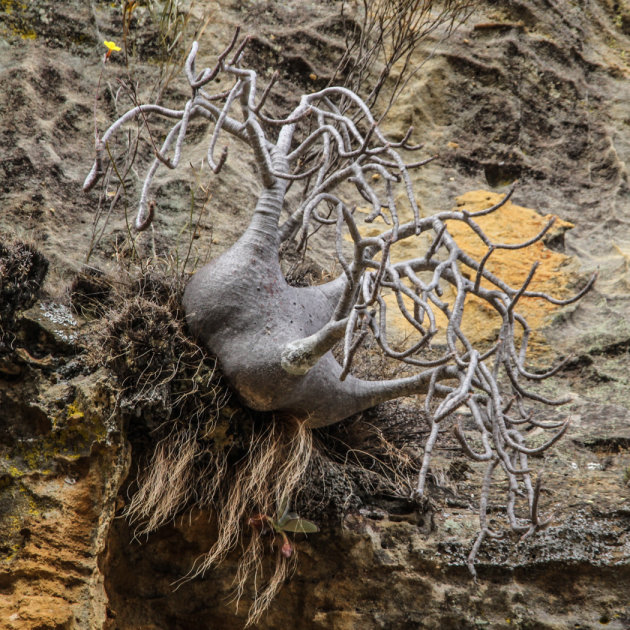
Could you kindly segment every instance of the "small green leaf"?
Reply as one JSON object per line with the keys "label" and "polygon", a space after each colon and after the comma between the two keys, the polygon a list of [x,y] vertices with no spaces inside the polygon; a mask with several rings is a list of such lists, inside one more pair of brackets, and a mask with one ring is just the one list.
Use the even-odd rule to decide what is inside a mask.
{"label": "small green leaf", "polygon": [[282,528],[287,521],[298,519],[299,517],[297,513],[289,511],[284,516],[284,517],[278,520],[278,525]]}
{"label": "small green leaf", "polygon": [[282,525],[282,530],[295,533],[315,533],[319,531],[319,528],[312,522],[305,519],[299,518],[295,518],[289,520]]}

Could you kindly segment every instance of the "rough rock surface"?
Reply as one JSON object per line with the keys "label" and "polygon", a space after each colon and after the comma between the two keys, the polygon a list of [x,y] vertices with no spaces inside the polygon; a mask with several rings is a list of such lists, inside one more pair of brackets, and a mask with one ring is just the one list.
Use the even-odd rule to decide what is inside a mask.
{"label": "rough rock surface", "polygon": [[[459,194],[520,179],[515,202],[576,225],[551,246],[572,257],[573,281],[599,267],[598,286],[578,305],[555,314],[543,332],[557,352],[575,357],[547,388],[575,395],[565,412],[573,416],[572,430],[546,459],[544,511],[556,514],[552,528],[523,542],[509,538],[481,547],[478,584],[471,581],[464,561],[477,527],[473,506],[478,487],[471,472],[456,475],[458,456],[446,442],[434,466],[440,481],[432,514],[365,506],[345,515],[344,526],[301,541],[298,569],[258,627],[344,628],[630,628],[630,321],[630,194],[628,189],[630,73],[630,14],[622,3],[600,0],[577,3],[523,0],[501,3],[487,0],[449,40],[427,42],[424,65],[397,104],[388,124],[395,134],[413,123],[417,138],[441,158],[416,175],[424,212],[452,205]],[[122,519],[112,520],[129,464],[129,450],[110,375],[85,367],[81,339],[90,326],[67,309],[67,287],[83,264],[92,234],[95,198],[79,192],[92,155],[93,106],[101,69],[102,39],[122,40],[121,9],[108,2],[0,1],[0,236],[32,242],[51,263],[41,299],[11,322],[10,342],[0,355],[0,626],[12,629],[111,628],[242,628],[247,601],[236,611],[228,600],[235,560],[175,591],[171,585],[212,540],[205,513],[172,524],[139,545]],[[324,80],[335,51],[329,17],[335,3],[225,2],[205,6],[213,14],[201,44],[208,63],[238,22],[256,34],[253,59],[263,72],[276,67],[300,90]],[[210,180],[211,196],[194,249],[201,257],[229,246],[247,217],[258,185],[247,173],[248,158],[233,150],[222,178]],[[191,172],[161,176],[156,232],[146,234],[137,246],[168,256],[189,219]],[[141,56],[132,79],[150,82],[155,72],[154,22],[141,6],[131,27]],[[112,218],[90,263],[106,270],[127,253],[118,246],[127,232],[122,211]],[[116,77],[125,77],[121,61],[114,56],[102,72],[98,120],[102,129],[113,114]],[[314,256],[313,265],[327,270],[326,258]],[[204,151],[193,147],[191,161]]]}

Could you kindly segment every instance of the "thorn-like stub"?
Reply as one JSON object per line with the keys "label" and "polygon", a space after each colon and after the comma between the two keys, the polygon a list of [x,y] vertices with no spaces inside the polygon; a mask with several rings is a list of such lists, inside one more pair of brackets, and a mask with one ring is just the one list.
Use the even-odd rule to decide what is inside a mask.
{"label": "thorn-like stub", "polygon": [[333,347],[335,343],[343,337],[347,325],[348,317],[341,320],[331,321],[316,333],[310,336],[287,343],[281,354],[281,366],[288,373],[294,375],[305,375],[314,367],[321,357]]}
{"label": "thorn-like stub", "polygon": [[156,204],[155,200],[150,200],[146,211],[141,210],[138,214],[136,219],[135,226],[136,231],[141,232],[147,229],[151,224],[153,220],[155,214],[155,210]]}
{"label": "thorn-like stub", "polygon": [[283,351],[281,355],[281,366],[287,373],[298,376],[307,374],[317,362],[320,357],[314,355],[310,348],[305,348],[303,341],[288,343]]}
{"label": "thorn-like stub", "polygon": [[83,191],[88,192],[93,188],[100,179],[104,173],[102,161],[102,157],[104,149],[103,141],[97,140],[95,146],[95,160],[91,170],[85,180],[83,186]]}

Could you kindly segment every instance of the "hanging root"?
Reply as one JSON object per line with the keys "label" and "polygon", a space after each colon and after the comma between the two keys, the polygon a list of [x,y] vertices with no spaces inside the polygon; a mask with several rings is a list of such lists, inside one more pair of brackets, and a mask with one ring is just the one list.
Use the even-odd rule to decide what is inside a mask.
{"label": "hanging root", "polygon": [[179,584],[199,576],[225,559],[227,554],[242,544],[242,552],[234,584],[234,599],[238,602],[251,587],[252,603],[248,614],[247,625],[255,623],[268,607],[287,577],[295,567],[295,553],[286,559],[276,548],[276,560],[271,576],[264,580],[264,541],[260,534],[245,527],[253,514],[275,514],[278,505],[283,499],[295,497],[310,458],[312,445],[311,432],[304,422],[273,417],[263,423],[252,422],[239,450],[240,458],[234,461],[234,448],[219,448],[215,433],[225,430],[218,422],[206,424],[204,429],[179,426],[159,443],[145,472],[138,480],[138,488],[125,512],[130,521],[136,524],[136,534],[147,534],[173,519],[185,509],[211,507],[218,534],[216,541],[207,553],[198,558],[188,574],[180,580]]}
{"label": "hanging root", "polygon": [[248,612],[246,627],[257,623],[262,615],[266,611],[288,577],[294,572],[297,562],[297,554],[293,553],[289,559],[280,553],[276,553],[276,557],[272,575],[262,586],[262,590],[258,591],[258,583],[264,579],[262,572],[263,545],[260,536],[253,535],[248,546],[244,551],[235,580],[235,598],[237,603],[242,594],[244,586],[251,577],[253,578],[255,593],[255,597]]}
{"label": "hanging root", "polygon": [[137,524],[135,532],[137,536],[147,534],[173,519],[177,514],[188,505],[195,487],[194,476],[194,463],[199,455],[200,449],[195,434],[189,430],[179,430],[174,432],[157,445],[149,465],[138,481],[138,489],[125,509],[125,515],[132,524]]}
{"label": "hanging root", "polygon": [[[251,435],[245,456],[239,461],[225,486],[226,495],[219,494],[216,509],[218,532],[217,541],[206,555],[199,558],[187,578],[192,578],[202,574],[213,565],[221,561],[229,551],[235,548],[243,534],[242,526],[253,513],[274,514],[282,498],[295,496],[311,455],[312,442],[311,433],[305,423],[295,420],[284,422],[274,418],[269,424]],[[277,550],[275,567],[272,575],[263,586],[262,542],[258,533],[252,532],[249,544],[244,548],[235,580],[235,598],[238,602],[243,594],[248,581],[253,580],[254,594],[246,625],[254,624],[266,610],[295,564],[295,554],[288,559]]]}

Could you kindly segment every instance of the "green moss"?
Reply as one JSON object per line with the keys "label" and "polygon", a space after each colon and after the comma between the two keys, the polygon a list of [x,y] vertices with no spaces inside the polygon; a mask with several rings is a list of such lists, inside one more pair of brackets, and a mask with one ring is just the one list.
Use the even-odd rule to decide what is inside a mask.
{"label": "green moss", "polygon": [[0,7],[2,11],[3,12],[9,15],[13,14],[14,8],[15,3],[14,0],[0,0]]}
{"label": "green moss", "polygon": [[0,487],[0,497],[3,502],[9,502],[11,510],[0,514],[0,553],[0,561],[9,562],[18,555],[24,544],[24,537],[22,531],[27,524],[40,519],[46,506],[46,500],[40,500],[21,481],[8,487]]}

